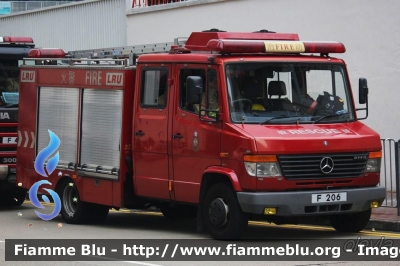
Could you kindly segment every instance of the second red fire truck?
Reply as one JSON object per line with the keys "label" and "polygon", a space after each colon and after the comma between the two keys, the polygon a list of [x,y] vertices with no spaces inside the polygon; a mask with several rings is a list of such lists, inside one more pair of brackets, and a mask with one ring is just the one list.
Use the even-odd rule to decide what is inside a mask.
{"label": "second red fire truck", "polygon": [[24,202],[27,191],[16,186],[16,168],[17,160],[16,156],[17,144],[18,109],[19,89],[19,67],[22,63],[22,59],[28,56],[28,53],[35,45],[32,38],[27,37],[4,36],[0,38],[0,205],[16,206]]}
{"label": "second red fire truck", "polygon": [[[80,51],[66,53],[59,49],[34,49],[29,55],[45,64],[21,67],[20,117],[19,126],[22,136],[34,136],[35,142],[18,146],[17,182],[20,187],[28,189],[43,177],[36,173],[33,163],[38,153],[49,144],[49,129],[61,139],[57,169],[47,179],[53,184],[49,187],[59,194],[62,204],[61,215],[68,224],[105,220],[110,208],[144,209],[155,205],[168,218],[197,217],[198,228],[205,228],[215,239],[233,239],[241,237],[250,219],[260,219],[278,223],[288,223],[310,217],[326,217],[338,232],[357,232],[363,229],[369,221],[372,209],[380,206],[386,195],[385,187],[379,187],[381,159],[381,144],[379,135],[360,121],[365,117],[358,116],[345,63],[329,54],[345,52],[344,44],[336,42],[301,42],[297,34],[263,31],[248,33],[213,31],[193,32],[186,41],[177,40],[173,43]],[[368,87],[366,79],[359,78],[359,104],[367,104]],[[368,105],[360,110],[368,111]]]}

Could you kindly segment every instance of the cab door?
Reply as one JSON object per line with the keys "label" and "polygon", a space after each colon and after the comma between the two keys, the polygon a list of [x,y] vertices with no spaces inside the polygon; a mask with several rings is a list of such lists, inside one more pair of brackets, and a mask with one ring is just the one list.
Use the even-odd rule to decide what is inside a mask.
{"label": "cab door", "polygon": [[[176,201],[198,203],[201,180],[204,172],[208,167],[221,165],[220,153],[221,139],[221,122],[215,123],[205,121],[214,119],[210,113],[204,111],[204,120],[200,120],[199,115],[194,106],[191,106],[186,103],[186,81],[188,76],[200,76],[203,81],[203,105],[209,108],[208,97],[208,87],[210,76],[216,77],[217,70],[216,67],[208,65],[184,64],[177,64],[174,69],[175,74],[175,85],[177,101],[173,109],[171,118],[172,122],[172,131],[170,136],[172,143],[173,187],[173,193]],[[218,93],[218,99],[213,99],[212,102],[220,100],[220,84],[217,77]],[[221,106],[221,100],[218,105]]]}
{"label": "cab door", "polygon": [[167,145],[168,129],[168,109],[171,89],[168,86],[168,80],[171,73],[171,69],[170,65],[153,64],[138,65],[138,81],[140,85],[140,89],[135,92],[135,97],[133,125],[133,135],[134,181],[135,193],[140,196],[168,199],[170,198],[168,187],[169,174],[168,173],[168,149]]}

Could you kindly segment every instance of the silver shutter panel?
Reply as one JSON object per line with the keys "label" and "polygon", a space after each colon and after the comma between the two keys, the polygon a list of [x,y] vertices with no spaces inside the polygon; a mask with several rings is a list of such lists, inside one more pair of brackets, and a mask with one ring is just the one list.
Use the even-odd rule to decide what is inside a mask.
{"label": "silver shutter panel", "polygon": [[[52,131],[60,138],[59,157],[59,166],[65,166],[69,163],[77,163],[76,157],[78,117],[79,89],[73,88],[61,88],[41,87],[39,90],[39,107],[38,128],[37,153],[49,145],[50,138],[49,135],[48,130]],[[51,154],[50,158],[53,157]]]}
{"label": "silver shutter panel", "polygon": [[122,112],[122,100],[123,92],[119,90],[102,90],[84,89],[83,95],[82,116],[82,126],[81,149],[80,153],[82,170],[106,174],[116,174],[119,169],[120,151],[120,144]]}

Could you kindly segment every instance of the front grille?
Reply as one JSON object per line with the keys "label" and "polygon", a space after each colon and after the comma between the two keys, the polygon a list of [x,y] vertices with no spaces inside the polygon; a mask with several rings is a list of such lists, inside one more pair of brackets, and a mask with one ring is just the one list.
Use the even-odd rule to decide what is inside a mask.
{"label": "front grille", "polygon": [[7,127],[1,126],[0,129],[0,133],[5,133],[10,132],[14,133],[17,132],[17,127]]}
{"label": "front grille", "polygon": [[[303,155],[282,155],[277,157],[284,177],[289,180],[307,179],[336,178],[349,178],[360,177],[364,172],[368,157],[368,153],[347,153],[343,154],[325,154]],[[320,165],[323,158],[331,158],[334,164],[331,172],[326,174],[322,172]]]}

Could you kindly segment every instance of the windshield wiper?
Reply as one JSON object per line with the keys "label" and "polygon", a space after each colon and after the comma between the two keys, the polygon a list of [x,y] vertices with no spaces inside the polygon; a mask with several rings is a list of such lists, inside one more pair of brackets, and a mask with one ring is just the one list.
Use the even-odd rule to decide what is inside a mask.
{"label": "windshield wiper", "polygon": [[294,117],[299,118],[295,121],[298,123],[301,116],[299,115],[284,115],[280,116],[274,117],[268,119],[263,122],[260,123],[260,125],[266,124],[273,120],[277,119],[292,118]]}
{"label": "windshield wiper", "polygon": [[344,115],[349,115],[349,113],[348,112],[344,113],[340,112],[341,113],[337,113],[323,116],[313,122],[313,124],[318,122],[326,118],[337,117]]}

